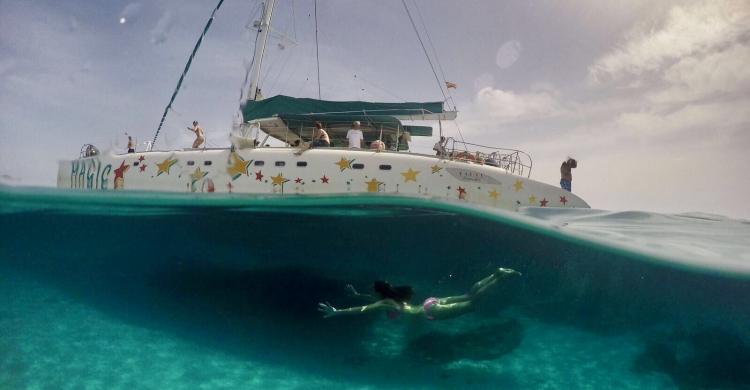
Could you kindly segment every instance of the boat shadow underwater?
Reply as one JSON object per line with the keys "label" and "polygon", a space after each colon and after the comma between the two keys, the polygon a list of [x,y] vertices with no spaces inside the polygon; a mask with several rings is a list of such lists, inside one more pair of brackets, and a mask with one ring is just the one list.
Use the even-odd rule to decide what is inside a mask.
{"label": "boat shadow underwater", "polygon": [[[404,209],[411,218],[397,218],[398,212],[373,215],[307,215],[212,208],[210,213],[200,210],[185,210],[160,216],[68,215],[48,211],[2,216],[14,233],[1,242],[5,265],[46,282],[76,299],[124,322],[170,333],[195,343],[243,357],[363,383],[424,386],[439,380],[481,381],[513,387],[516,379],[506,374],[478,373],[468,366],[455,366],[454,362],[510,359],[525,337],[524,327],[528,321],[579,329],[602,337],[638,333],[643,341],[642,352],[631,364],[635,374],[664,373],[680,388],[749,386],[750,380],[742,369],[750,366],[749,320],[750,288],[749,280],[676,268],[665,263],[592,246],[584,242],[558,239],[521,226],[454,213]],[[499,266],[521,270],[522,277],[503,281],[478,303],[476,312],[448,322],[413,319],[386,320],[381,314],[324,319],[317,309],[317,302],[330,302],[339,308],[361,304],[345,294],[344,285],[350,282],[364,291],[376,278],[413,286],[419,297],[457,295]],[[49,238],[43,246],[34,240],[41,235]],[[391,369],[400,370],[398,376],[383,375]],[[83,229],[70,229],[72,220]]]}

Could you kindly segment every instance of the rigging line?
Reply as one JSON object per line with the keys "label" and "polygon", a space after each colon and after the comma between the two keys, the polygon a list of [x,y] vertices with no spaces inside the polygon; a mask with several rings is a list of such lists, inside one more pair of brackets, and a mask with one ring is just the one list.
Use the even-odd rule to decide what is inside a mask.
{"label": "rigging line", "polygon": [[183,81],[188,71],[197,51],[201,45],[202,41],[213,21],[216,13],[225,0],[220,0],[213,11],[202,32],[193,50],[190,55],[187,63],[178,82],[177,86],[172,95],[170,101],[166,107],[152,142],[152,147],[155,145],[160,131],[170,108],[176,98]]}
{"label": "rigging line", "polygon": [[[443,78],[443,81],[448,81],[438,56],[437,51],[433,43],[420,9],[416,0],[412,0],[416,9],[421,23],[426,36],[427,36],[427,40],[432,51],[438,66],[440,73]],[[453,97],[449,89],[446,87],[446,91],[453,105],[453,109],[457,110]]]}
{"label": "rigging line", "polygon": [[316,52],[317,74],[318,92],[318,96],[319,100],[322,100],[321,94],[320,77],[320,68],[319,55],[318,32],[318,28],[317,5],[317,0],[315,0],[314,3],[315,25],[315,38]]}
{"label": "rigging line", "polygon": [[402,0],[402,3],[405,9],[417,37],[427,59],[431,69],[434,75],[439,88],[444,98],[444,101],[447,101],[448,99],[442,87],[441,83],[431,59],[428,53],[415,23],[409,10],[405,0]]}

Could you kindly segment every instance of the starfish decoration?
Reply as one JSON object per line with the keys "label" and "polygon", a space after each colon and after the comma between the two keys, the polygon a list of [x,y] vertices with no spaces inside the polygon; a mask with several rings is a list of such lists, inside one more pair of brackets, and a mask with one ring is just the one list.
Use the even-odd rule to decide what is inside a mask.
{"label": "starfish decoration", "polygon": [[280,173],[276,176],[271,177],[273,186],[274,185],[282,185],[290,180],[284,178],[282,173]]}
{"label": "starfish decoration", "polygon": [[532,196],[529,196],[528,200],[529,204],[535,204],[536,202],[536,197],[534,195],[530,195]]}
{"label": "starfish decoration", "polygon": [[378,182],[374,177],[371,181],[367,182],[365,182],[367,186],[368,192],[379,192],[379,188],[381,184],[384,184],[382,182]]}
{"label": "starfish decoration", "polygon": [[348,160],[343,157],[337,162],[333,164],[340,166],[339,167],[340,171],[344,171],[346,169],[351,169],[351,163],[356,159]]}
{"label": "starfish decoration", "polygon": [[329,183],[329,178],[324,175],[321,179],[322,183],[327,184]]}
{"label": "starfish decoration", "polygon": [[229,181],[228,183],[227,181],[227,186],[229,194],[230,193],[232,193],[233,186],[231,181]]}
{"label": "starfish decoration", "polygon": [[200,167],[197,167],[194,172],[190,175],[191,179],[191,184],[193,184],[198,181],[205,177],[208,173],[209,172],[205,172],[201,171]]}
{"label": "starfish decoration", "polygon": [[489,191],[489,197],[494,200],[497,201],[499,196],[500,196],[500,193],[497,192],[496,189],[491,190],[493,191]]}
{"label": "starfish decoration", "polygon": [[298,177],[295,179],[295,183],[299,184],[302,183],[303,180],[301,178]]}
{"label": "starfish decoration", "polygon": [[515,192],[519,192],[522,188],[523,190],[523,183],[522,181],[517,179],[513,185]]}
{"label": "starfish decoration", "polygon": [[123,176],[126,171],[130,168],[130,165],[126,165],[124,160],[120,166],[120,167],[114,170],[115,175],[114,179],[121,178],[125,179],[124,178]]}
{"label": "starfish decoration", "polygon": [[262,173],[262,171],[257,171],[259,172],[255,172],[256,177],[255,180],[258,181],[262,181],[262,180],[264,176]]}
{"label": "starfish decoration", "polygon": [[400,173],[404,177],[404,181],[405,183],[411,181],[417,182],[416,177],[420,172],[421,171],[415,171],[410,168],[405,172]]}
{"label": "starfish decoration", "polygon": [[143,162],[145,159],[146,158],[142,155],[140,156],[139,156],[138,160],[139,162]]}
{"label": "starfish decoration", "polygon": [[457,190],[458,192],[458,198],[461,199],[466,199],[466,193],[467,195],[466,189],[462,188],[464,187],[459,186]]}
{"label": "starfish decoration", "polygon": [[546,207],[548,202],[550,202],[545,199],[547,198],[544,198],[539,202],[541,207]]}
{"label": "starfish decoration", "polygon": [[140,172],[145,172],[147,165],[148,164],[142,164],[139,166]]}
{"label": "starfish decoration", "polygon": [[171,157],[166,159],[162,162],[157,164],[158,169],[157,176],[161,175],[163,173],[169,174],[170,173],[170,169],[173,165],[177,163],[178,159],[172,159]]}
{"label": "starfish decoration", "polygon": [[247,161],[243,159],[240,155],[233,151],[230,156],[232,163],[228,166],[226,170],[228,174],[229,174],[233,181],[240,177],[240,176],[244,174],[249,176],[248,169],[253,160]]}
{"label": "starfish decoration", "polygon": [[444,168],[440,167],[436,164],[432,166],[431,165],[432,174],[436,173],[443,169]]}
{"label": "starfish decoration", "polygon": [[560,203],[564,205],[566,205],[567,201],[566,197],[564,196],[560,196]]}

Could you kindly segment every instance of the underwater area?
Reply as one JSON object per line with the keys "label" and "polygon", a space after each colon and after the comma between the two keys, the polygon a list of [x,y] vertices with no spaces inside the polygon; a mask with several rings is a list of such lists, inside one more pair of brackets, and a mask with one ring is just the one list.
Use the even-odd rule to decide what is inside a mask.
{"label": "underwater area", "polygon": [[[45,189],[0,187],[0,389],[38,388],[256,388],[311,389],[322,388],[681,389],[750,389],[750,222],[706,215],[667,216],[653,213],[526,209],[513,213],[427,199],[392,196],[264,196],[143,193],[90,193]],[[375,279],[415,288],[414,305],[428,298],[461,294],[500,266],[520,271],[523,276],[503,279],[475,303],[475,311],[443,322],[405,316],[391,318],[383,313],[324,318],[317,308],[322,301],[339,308],[362,304],[344,290],[347,283],[366,293]]]}

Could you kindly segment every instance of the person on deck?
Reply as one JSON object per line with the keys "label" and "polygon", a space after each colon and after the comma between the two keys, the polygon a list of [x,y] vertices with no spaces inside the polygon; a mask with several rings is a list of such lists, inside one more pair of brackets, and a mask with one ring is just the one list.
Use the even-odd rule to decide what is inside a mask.
{"label": "person on deck", "polygon": [[131,136],[129,134],[128,137],[128,142],[127,146],[128,150],[127,153],[135,153],[135,143]]}
{"label": "person on deck", "polygon": [[314,147],[330,147],[330,139],[327,133],[323,128],[321,122],[316,121],[314,124],[313,136],[312,145]]}
{"label": "person on deck", "polygon": [[572,192],[572,174],[571,169],[576,168],[577,166],[577,161],[574,159],[569,157],[567,160],[562,163],[560,170],[561,174],[561,178],[560,182],[561,188],[567,190],[568,192]]}
{"label": "person on deck", "polygon": [[445,137],[441,136],[439,141],[433,146],[433,150],[436,151],[436,156],[443,157],[446,155],[445,145],[446,141]]}
{"label": "person on deck", "polygon": [[353,121],[352,128],[348,130],[346,137],[349,142],[349,148],[361,149],[362,143],[364,138],[363,133],[360,128],[360,121]]}
{"label": "person on deck", "polygon": [[395,287],[384,281],[375,281],[372,288],[378,295],[379,299],[363,294],[359,294],[350,284],[345,287],[354,296],[375,300],[375,302],[367,305],[342,309],[337,309],[329,303],[318,303],[318,309],[326,318],[343,315],[352,315],[375,311],[384,311],[388,313],[389,318],[394,318],[400,314],[406,314],[425,318],[429,320],[440,320],[453,318],[467,313],[473,310],[473,301],[484,293],[501,279],[515,275],[521,276],[520,272],[511,269],[499,268],[492,274],[475,283],[467,294],[442,298],[432,297],[427,298],[421,305],[412,305],[408,303],[413,294],[413,289],[409,286],[399,286]]}
{"label": "person on deck", "polygon": [[205,142],[204,132],[202,128],[199,126],[197,121],[193,121],[192,124],[192,128],[190,127],[186,128],[190,131],[194,132],[196,136],[196,138],[192,145],[193,149],[197,148],[202,144]]}

